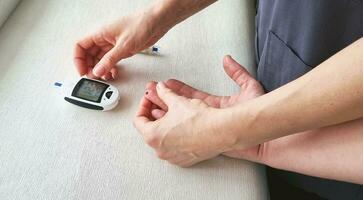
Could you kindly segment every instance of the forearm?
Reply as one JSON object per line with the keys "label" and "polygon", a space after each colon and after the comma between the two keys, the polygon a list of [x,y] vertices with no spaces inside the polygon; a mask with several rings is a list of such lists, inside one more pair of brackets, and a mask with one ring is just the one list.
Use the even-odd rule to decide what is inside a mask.
{"label": "forearm", "polygon": [[206,7],[215,2],[217,0],[164,0],[160,0],[148,9],[146,12],[150,12],[153,22],[158,29],[162,29],[164,30],[172,28],[172,27]]}
{"label": "forearm", "polygon": [[288,136],[268,142],[264,145],[262,157],[262,162],[272,167],[319,177],[363,184],[363,174],[361,172],[363,168],[363,157],[361,153],[363,150],[363,119],[361,119],[333,126],[312,131],[308,131],[301,133]]}
{"label": "forearm", "polygon": [[284,136],[308,130],[312,130],[360,118],[363,117],[363,38],[354,43],[330,58],[305,75],[290,83],[267,94],[234,107],[230,108],[222,114],[222,118],[228,119],[221,126],[225,130],[230,130],[230,134],[236,136],[235,148],[244,148],[267,141]]}

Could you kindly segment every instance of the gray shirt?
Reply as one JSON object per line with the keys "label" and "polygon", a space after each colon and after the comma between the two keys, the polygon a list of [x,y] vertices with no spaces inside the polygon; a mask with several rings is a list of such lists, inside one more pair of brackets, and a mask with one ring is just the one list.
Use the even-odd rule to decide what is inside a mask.
{"label": "gray shirt", "polygon": [[[258,13],[256,17],[256,58],[258,65],[258,79],[262,84],[267,92],[271,91],[301,76],[339,51],[363,36],[363,0],[259,0]],[[326,198],[333,199],[363,199],[363,187],[359,185],[328,180],[291,173],[279,171],[279,176],[286,181],[298,187]]]}

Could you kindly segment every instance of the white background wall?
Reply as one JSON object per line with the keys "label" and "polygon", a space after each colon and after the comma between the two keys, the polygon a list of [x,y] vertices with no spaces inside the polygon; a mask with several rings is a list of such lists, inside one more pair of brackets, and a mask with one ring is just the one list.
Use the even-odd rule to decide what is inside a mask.
{"label": "white background wall", "polygon": [[2,25],[6,20],[10,14],[19,2],[21,0],[0,0],[0,29]]}

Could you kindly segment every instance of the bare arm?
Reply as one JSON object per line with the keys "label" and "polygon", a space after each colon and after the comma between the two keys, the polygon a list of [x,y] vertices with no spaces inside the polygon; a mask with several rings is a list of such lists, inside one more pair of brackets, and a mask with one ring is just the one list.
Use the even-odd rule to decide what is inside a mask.
{"label": "bare arm", "polygon": [[86,75],[91,78],[101,78],[105,80],[113,79],[117,78],[118,70],[116,64],[121,60],[127,58],[144,49],[153,45],[166,33],[174,26],[185,19],[216,1],[214,0],[160,0],[145,9],[130,15],[122,17],[114,22],[103,27],[97,31],[82,38],[76,43],[74,53],[74,62],[78,71],[81,76]]}
{"label": "bare arm", "polygon": [[363,117],[363,39],[360,39],[327,60],[305,75],[294,81],[276,90],[252,100],[227,109],[218,116],[229,120],[224,120],[219,126],[226,130],[230,130],[230,134],[236,138],[234,148],[245,148],[252,145],[262,143],[280,137],[304,131],[317,129],[323,127],[337,124]]}
{"label": "bare arm", "polygon": [[264,156],[266,164],[273,167],[309,175],[314,176],[363,184],[363,175],[361,172],[363,169],[363,156],[361,152],[363,151],[363,119],[357,120],[334,126],[288,136],[269,142],[265,147],[267,151]]}
{"label": "bare arm", "polygon": [[169,29],[177,24],[182,21],[203,9],[216,1],[217,0],[182,0],[184,1],[176,0],[163,0],[158,2],[149,8],[153,14],[153,19],[156,27],[164,29]]}
{"label": "bare arm", "polygon": [[363,174],[359,173],[363,168],[363,157],[361,153],[363,150],[363,119],[359,119],[341,124],[315,130],[302,132],[276,139],[246,150],[236,151],[225,153],[225,155],[235,158],[244,159],[264,164],[276,168],[308,175],[325,178],[363,184]]}
{"label": "bare arm", "polygon": [[[219,97],[202,92],[178,81],[166,81],[167,86],[179,95],[193,99],[200,99],[210,106],[224,109],[216,109],[200,118],[192,118],[200,123],[190,123],[196,133],[189,135],[183,131],[183,142],[190,138],[192,144],[186,147],[191,148],[196,148],[194,155],[198,154],[202,148],[196,147],[211,143],[218,148],[224,149],[224,155],[264,163],[273,167],[315,176],[358,183],[363,184],[363,176],[359,173],[362,169],[363,163],[363,158],[360,154],[363,148],[362,88],[363,79],[362,68],[362,40],[360,40],[345,49],[322,64],[305,76],[269,94],[263,95],[259,84],[245,70],[229,57],[224,60],[225,69],[227,73],[241,88],[241,92],[235,95],[226,97]],[[156,87],[151,84],[148,88],[149,94],[147,98],[165,111],[150,112],[156,120],[162,118],[167,110],[153,88]],[[225,141],[237,141],[236,145],[226,145]],[[197,124],[207,124],[198,130]],[[195,145],[195,141],[203,141],[202,144]],[[260,143],[264,144],[249,148],[245,148]],[[268,142],[262,142],[272,139],[276,139]],[[211,146],[205,152],[210,152]],[[184,125],[182,131],[188,127]],[[184,163],[175,163],[183,166]],[[168,161],[174,163],[173,159]]]}
{"label": "bare arm", "polygon": [[[324,72],[314,70],[305,76],[270,94],[263,95],[259,84],[239,65],[229,57],[224,60],[224,66],[227,73],[241,88],[241,92],[235,95],[227,97],[220,97],[208,94],[193,88],[181,82],[173,80],[165,82],[169,88],[179,95],[193,99],[200,99],[210,106],[224,109],[214,109],[206,115],[201,114],[200,119],[196,117],[192,119],[200,123],[191,122],[192,130],[199,131],[190,135],[183,131],[183,142],[190,138],[191,144],[186,147],[196,149],[194,155],[198,155],[202,148],[200,146],[212,144],[215,149],[224,149],[224,155],[264,163],[273,167],[315,176],[363,184],[363,177],[358,173],[362,170],[363,158],[360,153],[363,149],[363,118],[359,117],[362,110],[361,99],[359,95],[361,78],[357,73],[361,73],[362,62],[359,56],[362,46],[362,40],[353,44],[318,67]],[[167,111],[158,97],[152,84],[148,86],[149,95],[146,97],[165,111],[155,110],[150,112],[156,120],[162,118]],[[263,112],[257,117],[253,116],[255,108],[268,108],[272,113]],[[307,127],[305,123],[312,124],[312,128],[298,134],[301,127]],[[225,141],[237,141],[232,138],[238,138],[237,145],[226,145]],[[335,70],[341,66],[346,66],[351,71]],[[301,80],[315,73],[319,74],[311,77],[306,82]],[[175,162],[166,158],[170,162],[184,166],[184,163]],[[250,116],[243,115],[244,108],[249,112]],[[264,144],[246,149],[246,147],[260,143]],[[327,121],[333,121],[336,125],[328,126]],[[198,130],[197,124],[207,124]],[[249,126],[244,126],[249,122],[258,122]],[[203,141],[202,144],[195,145],[195,141]],[[262,142],[282,136],[281,138],[266,142]],[[210,145],[205,151],[211,153]],[[183,124],[182,131],[189,127]],[[276,130],[285,131],[280,134]],[[285,107],[292,108],[291,112]],[[341,118],[341,114],[348,117]],[[328,102],[333,101],[333,106]],[[265,129],[265,132],[257,132]],[[356,121],[349,121],[356,118]]]}

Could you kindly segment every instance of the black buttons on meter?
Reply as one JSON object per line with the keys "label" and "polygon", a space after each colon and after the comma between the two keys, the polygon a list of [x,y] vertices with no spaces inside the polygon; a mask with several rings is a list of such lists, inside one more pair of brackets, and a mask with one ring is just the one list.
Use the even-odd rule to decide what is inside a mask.
{"label": "black buttons on meter", "polygon": [[114,93],[111,91],[107,91],[109,92],[106,92],[105,96],[106,96],[109,100],[112,95]]}

